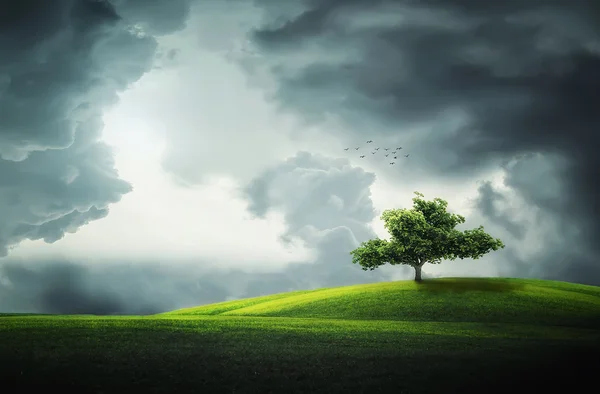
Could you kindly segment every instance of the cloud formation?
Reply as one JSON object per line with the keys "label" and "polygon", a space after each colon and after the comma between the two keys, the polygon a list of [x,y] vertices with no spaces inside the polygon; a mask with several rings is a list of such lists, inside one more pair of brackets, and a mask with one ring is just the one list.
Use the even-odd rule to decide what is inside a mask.
{"label": "cloud formation", "polygon": [[349,252],[360,242],[376,236],[369,226],[376,214],[371,201],[369,188],[374,180],[374,175],[351,165],[344,159],[333,159],[301,151],[295,156],[268,168],[238,192],[246,196],[250,202],[249,211],[257,217],[264,217],[274,212],[284,215],[287,225],[284,236],[290,242],[299,242],[312,251],[312,258],[299,262],[291,261],[277,269],[261,272],[253,265],[243,268],[228,268],[202,260],[191,260],[184,264],[162,264],[139,261],[123,262],[118,260],[88,263],[63,260],[7,258],[0,266],[0,310],[4,312],[126,314],[147,314],[214,302],[298,290],[376,282],[410,277],[410,270],[405,267],[383,267],[379,270],[366,272],[351,263]]}
{"label": "cloud formation", "polygon": [[57,0],[52,2],[40,0],[8,0],[1,3],[3,11],[0,15],[0,195],[0,257],[6,255],[10,247],[25,239],[42,239],[52,243],[90,221],[107,216],[109,204],[119,201],[120,197],[131,190],[131,186],[117,175],[110,148],[100,141],[103,110],[116,103],[119,94],[151,69],[157,46],[154,34],[164,34],[183,27],[189,8],[188,0],[170,1],[168,7],[161,1],[120,0],[115,2],[91,0]]}
{"label": "cloud formation", "polygon": [[[450,185],[458,190],[462,181],[486,177],[497,168],[504,174],[503,182],[482,183],[467,219],[484,222],[488,231],[504,239],[508,248],[489,257],[506,276],[528,276],[600,284],[598,239],[600,235],[597,181],[600,167],[595,149],[600,118],[594,104],[599,101],[600,6],[592,1],[512,1],[492,2],[461,0],[307,0],[302,2],[254,0],[255,9],[246,2],[195,2],[198,26],[184,37],[161,37],[186,26],[191,0],[55,0],[6,0],[0,23],[0,257],[24,239],[55,241],[90,221],[105,217],[110,207],[132,188],[116,171],[111,149],[101,141],[103,111],[116,103],[120,94],[156,65],[172,70],[173,91],[145,89],[140,95],[163,97],[152,104],[140,101],[135,114],[170,125],[163,167],[192,184],[218,173],[252,180],[241,193],[259,219],[275,211],[286,219],[285,242],[300,242],[313,251],[313,260],[287,263],[276,272],[257,272],[255,267],[223,270],[196,260],[198,267],[116,263],[95,266],[71,262],[4,259],[0,269],[0,310],[64,313],[149,313],[228,299],[299,289],[410,278],[410,269],[385,267],[367,273],[352,265],[348,254],[361,241],[375,237],[369,223],[377,216],[369,193],[376,177],[347,161],[302,152],[275,166],[268,165],[303,144],[357,146],[367,140],[410,148],[411,159],[400,168],[372,163],[378,174],[397,181],[396,190],[415,185]],[[234,43],[243,46],[234,56],[254,87],[264,88],[273,103],[309,125],[336,124],[340,127],[320,127],[318,140],[295,135],[294,147],[287,138],[293,128],[280,126],[259,92],[242,92],[243,76],[232,67],[226,70],[224,51]],[[200,104],[197,86],[205,87]],[[196,44],[211,52],[196,53]],[[249,42],[238,42],[247,31]],[[462,263],[447,263],[450,271]],[[264,11],[261,25],[256,9]]]}
{"label": "cloud formation", "polygon": [[[527,1],[477,2],[465,0],[437,1],[433,0],[341,1],[313,0],[292,9],[278,2],[255,0],[264,11],[266,23],[253,31],[252,40],[265,61],[265,67],[278,82],[270,97],[284,109],[304,116],[313,123],[334,115],[348,127],[340,137],[352,142],[370,139],[384,142],[410,140],[421,174],[449,178],[481,176],[485,170],[504,165],[508,186],[528,201],[530,207],[540,209],[562,222],[556,229],[558,237],[573,224],[580,230],[565,258],[565,271],[579,271],[579,278],[592,275],[600,282],[598,270],[577,257],[581,251],[599,257],[600,213],[597,203],[600,193],[596,179],[600,178],[600,163],[595,148],[599,141],[600,114],[595,108],[600,99],[600,5],[584,0],[566,3],[555,1]],[[543,253],[530,264],[545,265]],[[545,249],[552,250],[556,245],[542,238]],[[527,159],[530,154],[541,155],[537,161]],[[509,168],[505,164],[516,158],[518,163]],[[559,195],[551,188],[561,184]],[[518,229],[505,222],[514,233]],[[549,263],[547,273],[555,265]]]}
{"label": "cloud formation", "polygon": [[[473,201],[481,220],[487,223],[497,232],[506,232],[503,236],[510,246],[505,252],[497,254],[503,264],[497,264],[500,275],[509,276],[515,275],[596,285],[600,285],[600,266],[597,262],[597,253],[586,232],[590,230],[577,217],[573,217],[568,207],[570,197],[564,175],[566,161],[558,156],[543,155],[538,153],[524,155],[505,164],[504,168],[505,172],[503,182],[496,185],[485,181],[479,188],[477,197]],[[530,182],[536,182],[537,187],[531,187]]]}
{"label": "cloud formation", "polygon": [[317,252],[313,263],[293,263],[286,270],[285,275],[292,278],[304,288],[349,285],[355,283],[365,283],[383,280],[390,280],[392,274],[406,274],[402,269],[383,269],[379,271],[365,272],[359,267],[351,264],[349,252],[368,239],[376,237],[370,225],[377,215],[370,196],[370,187],[375,179],[375,175],[364,171],[361,167],[352,167],[347,159],[336,159],[304,152],[300,152],[277,165],[267,169],[253,180],[243,191],[249,200],[249,211],[259,217],[263,217],[272,210],[283,214],[287,227],[282,239],[289,241],[299,240]]}
{"label": "cloud formation", "polygon": [[271,209],[281,210],[289,227],[286,234],[298,234],[307,226],[311,226],[320,231],[342,226],[346,227],[361,240],[373,233],[363,227],[375,218],[375,212],[370,196],[369,188],[375,179],[375,175],[364,171],[361,167],[352,167],[347,159],[331,158],[302,151],[278,165],[271,167],[255,177],[245,190],[246,195],[250,202],[249,211],[261,218]]}

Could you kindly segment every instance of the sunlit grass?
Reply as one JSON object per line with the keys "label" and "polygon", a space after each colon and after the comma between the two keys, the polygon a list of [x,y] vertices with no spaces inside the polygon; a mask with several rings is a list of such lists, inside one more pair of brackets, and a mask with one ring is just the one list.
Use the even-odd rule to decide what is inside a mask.
{"label": "sunlit grass", "polygon": [[600,289],[596,287],[552,281],[498,278],[491,279],[469,278],[446,278],[425,281],[419,284],[412,281],[387,282],[280,294],[243,300],[232,301],[173,311],[163,315],[214,315],[300,317],[363,320],[446,321],[463,322],[520,323],[593,327],[600,325]]}

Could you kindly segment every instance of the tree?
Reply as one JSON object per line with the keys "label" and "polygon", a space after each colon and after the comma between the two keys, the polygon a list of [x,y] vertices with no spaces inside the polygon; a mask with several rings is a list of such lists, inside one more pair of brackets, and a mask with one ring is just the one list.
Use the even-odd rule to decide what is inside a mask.
{"label": "tree", "polygon": [[385,222],[385,227],[391,235],[389,240],[377,238],[364,242],[356,249],[349,253],[353,256],[352,263],[361,265],[363,270],[372,270],[387,263],[394,265],[402,264],[409,265],[415,269],[415,281],[421,281],[421,270],[424,263],[439,264],[443,260],[450,260],[470,258],[477,259],[493,250],[504,249],[504,245],[500,239],[495,239],[485,232],[483,225],[471,230],[459,231],[454,227],[465,222],[465,217],[446,211],[448,203],[444,200],[439,198],[429,201],[423,199],[424,195],[416,191],[412,209],[394,209],[384,211],[380,218]]}

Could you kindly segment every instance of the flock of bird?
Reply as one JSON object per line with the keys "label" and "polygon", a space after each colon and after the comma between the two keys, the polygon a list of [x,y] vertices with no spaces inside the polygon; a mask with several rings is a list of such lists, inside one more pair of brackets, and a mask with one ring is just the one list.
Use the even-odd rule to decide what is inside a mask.
{"label": "flock of bird", "polygon": [[[389,153],[386,153],[385,156],[386,157],[390,156],[390,154],[392,155],[393,159],[394,160],[398,158],[398,156],[396,156],[397,152],[398,151],[402,149],[402,147],[397,147],[396,149],[391,152],[390,152],[391,148],[384,148],[384,152],[389,152]],[[374,155],[381,149],[378,147],[373,149],[375,150],[370,153]],[[374,142],[371,140],[366,141],[367,144],[371,144]],[[388,164],[393,165],[395,165],[395,161],[392,161]],[[356,146],[355,150],[357,151],[361,148]],[[411,155],[407,154],[403,156],[407,158]],[[346,148],[343,150],[347,151],[351,149],[350,148]],[[360,158],[365,158],[365,155],[361,155]]]}

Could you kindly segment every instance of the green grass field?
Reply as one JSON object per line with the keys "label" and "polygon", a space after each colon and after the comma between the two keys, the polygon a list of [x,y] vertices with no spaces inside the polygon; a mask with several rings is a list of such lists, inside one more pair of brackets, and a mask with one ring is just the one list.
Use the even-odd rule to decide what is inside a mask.
{"label": "green grass field", "polygon": [[600,364],[600,287],[549,281],[496,278],[445,278],[425,281],[419,285],[409,280],[287,293],[189,308],[151,316],[101,316],[1,315],[0,320],[0,376],[3,386],[56,388],[99,393],[129,392],[266,393],[427,393],[504,392],[526,389],[530,391],[572,389],[585,382],[596,384],[594,377]]}

